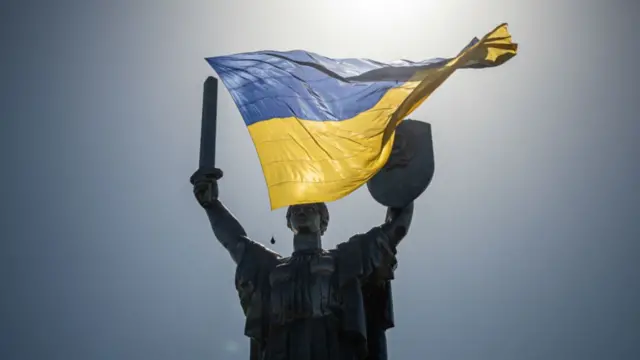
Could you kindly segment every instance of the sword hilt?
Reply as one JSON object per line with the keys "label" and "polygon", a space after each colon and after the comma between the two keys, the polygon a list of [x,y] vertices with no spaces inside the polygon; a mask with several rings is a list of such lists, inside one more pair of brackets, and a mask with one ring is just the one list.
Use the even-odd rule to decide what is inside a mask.
{"label": "sword hilt", "polygon": [[217,181],[223,177],[223,170],[216,168],[200,168],[194,172],[194,173],[190,178],[190,182],[193,186],[197,181],[204,179],[214,179]]}

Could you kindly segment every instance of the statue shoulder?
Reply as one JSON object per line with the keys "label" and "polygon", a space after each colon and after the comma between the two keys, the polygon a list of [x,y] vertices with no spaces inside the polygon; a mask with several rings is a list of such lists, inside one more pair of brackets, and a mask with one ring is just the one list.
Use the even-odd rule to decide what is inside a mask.
{"label": "statue shoulder", "polygon": [[245,302],[249,300],[254,292],[262,288],[268,283],[268,277],[271,271],[282,261],[282,257],[277,253],[260,244],[247,238],[244,243],[244,252],[241,260],[236,267],[236,287],[239,293],[241,300],[245,306]]}
{"label": "statue shoulder", "polygon": [[338,245],[336,249],[347,248],[353,246],[367,246],[368,244],[385,243],[387,242],[388,238],[384,232],[381,227],[375,227],[364,233],[358,233],[353,235],[346,241]]}
{"label": "statue shoulder", "polygon": [[249,262],[255,264],[275,264],[281,260],[282,256],[276,252],[268,248],[262,244],[249,239],[247,239],[245,245],[244,253],[242,262],[245,263]]}

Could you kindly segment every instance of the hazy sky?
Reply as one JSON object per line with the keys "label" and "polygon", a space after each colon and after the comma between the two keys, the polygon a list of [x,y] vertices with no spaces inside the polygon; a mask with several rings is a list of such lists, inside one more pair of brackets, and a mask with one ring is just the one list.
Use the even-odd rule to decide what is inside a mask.
{"label": "hazy sky", "polygon": [[[0,7],[0,100],[0,140],[2,214],[0,221],[0,360],[248,360],[247,340],[243,335],[243,317],[233,285],[234,263],[212,235],[207,219],[192,196],[188,179],[198,162],[202,80],[213,74],[204,57],[262,49],[307,49],[330,57],[367,57],[382,61],[404,58],[414,60],[455,55],[473,36],[482,36],[501,22],[508,22],[515,41],[521,44],[519,55],[500,68],[456,72],[413,116],[433,124],[437,171],[429,190],[417,201],[413,228],[401,247],[395,289],[396,328],[389,332],[390,359],[483,360],[640,360],[640,140],[638,70],[640,5],[635,0],[444,0],[388,1],[356,0],[52,1],[4,1]],[[253,239],[267,243],[273,234],[279,240],[273,249],[288,254],[292,248],[283,210],[270,212],[265,183],[248,133],[227,91],[220,89],[218,163],[225,172],[220,197],[240,219]],[[384,211],[363,189],[329,206],[332,220],[324,243],[328,248],[383,221]]]}

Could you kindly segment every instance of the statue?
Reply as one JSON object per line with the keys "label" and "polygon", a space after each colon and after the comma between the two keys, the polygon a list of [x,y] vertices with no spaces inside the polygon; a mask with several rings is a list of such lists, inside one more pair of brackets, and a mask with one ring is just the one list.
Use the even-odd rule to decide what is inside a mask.
{"label": "statue", "polygon": [[385,166],[367,184],[368,190],[377,202],[387,207],[387,214],[383,223],[362,234],[357,234],[330,251],[322,249],[321,238],[329,225],[329,212],[324,202],[290,206],[286,214],[286,223],[293,233],[294,252],[289,256],[284,257],[249,239],[241,224],[219,199],[218,181],[223,177],[222,171],[215,167],[215,151],[217,80],[211,77],[205,81],[201,138],[200,167],[191,177],[195,198],[206,212],[215,236],[228,252],[236,265],[235,284],[246,319],[244,334],[251,339],[251,360],[387,360],[386,330],[394,326],[391,285],[397,263],[396,255],[398,246],[408,233],[413,215],[413,202],[428,186],[434,171],[433,154],[430,124],[406,119],[396,129],[392,152]]}
{"label": "statue", "polygon": [[[367,185],[373,197],[382,204],[395,203],[388,207],[384,222],[364,233],[355,235],[332,250],[323,250],[321,239],[329,224],[329,213],[325,203],[319,203],[290,206],[286,214],[286,223],[293,233],[294,252],[290,256],[284,257],[251,240],[239,222],[218,198],[218,182],[222,177],[222,171],[214,168],[208,171],[198,170],[191,178],[195,198],[206,212],[215,236],[229,253],[236,265],[236,287],[246,318],[245,333],[251,340],[251,360],[387,360],[386,330],[394,326],[391,285],[397,262],[396,255],[398,246],[408,233],[413,215],[413,202],[427,187],[433,174],[433,156],[429,124],[406,119],[397,129],[398,137],[387,165]],[[412,181],[398,181],[403,177],[411,177]]]}
{"label": "statue", "polygon": [[385,331],[394,326],[390,283],[396,264],[396,249],[409,230],[413,213],[413,202],[402,208],[389,208],[385,222],[363,234],[356,235],[332,250],[322,250],[321,239],[329,224],[329,213],[324,203],[289,206],[286,217],[287,226],[293,231],[294,252],[289,257],[284,257],[249,239],[242,226],[218,198],[218,181],[221,176],[220,172],[195,178],[193,190],[198,203],[205,209],[216,237],[229,253],[236,265],[236,286],[246,318],[245,335],[252,339],[251,359],[278,360],[334,360],[387,359]]}

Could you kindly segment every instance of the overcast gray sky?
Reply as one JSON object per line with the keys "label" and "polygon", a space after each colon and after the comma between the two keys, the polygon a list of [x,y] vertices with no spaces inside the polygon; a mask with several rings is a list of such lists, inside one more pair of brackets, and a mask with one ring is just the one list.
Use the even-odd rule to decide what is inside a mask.
{"label": "overcast gray sky", "polygon": [[[1,129],[0,360],[165,360],[248,360],[247,340],[243,336],[243,317],[233,286],[234,264],[212,235],[205,215],[193,199],[188,178],[197,166],[202,82],[212,72],[204,57],[262,49],[304,49],[332,57],[365,57],[386,61],[402,58],[414,60],[455,55],[473,36],[482,36],[501,22],[508,22],[515,41],[521,44],[519,55],[500,68],[456,72],[413,116],[432,123],[437,166],[433,184],[417,202],[414,226],[401,248],[395,289],[396,327],[388,333],[391,359],[484,360],[634,360],[640,358],[640,197],[638,69],[640,5],[633,0],[492,0],[388,1],[358,0],[60,1],[6,1],[0,7]],[[218,163],[225,172],[220,197],[237,214],[253,239],[267,243],[273,234],[278,240],[274,250],[288,254],[292,248],[283,210],[270,212],[265,184],[250,137],[227,91],[220,89]],[[384,211],[363,189],[329,206],[332,220],[324,243],[328,248],[383,221]]]}

